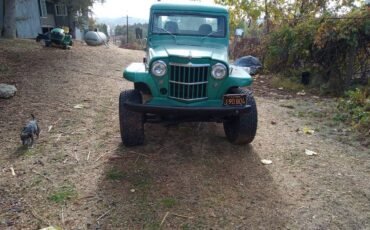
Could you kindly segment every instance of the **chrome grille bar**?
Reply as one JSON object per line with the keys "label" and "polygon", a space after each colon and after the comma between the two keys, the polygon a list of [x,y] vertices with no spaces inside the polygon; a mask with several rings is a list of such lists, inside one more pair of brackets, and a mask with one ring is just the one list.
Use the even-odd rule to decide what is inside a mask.
{"label": "chrome grille bar", "polygon": [[190,63],[186,64],[180,63],[170,63],[170,68],[169,91],[169,98],[187,101],[191,101],[202,100],[207,99],[207,88],[208,80],[209,64],[194,64]]}

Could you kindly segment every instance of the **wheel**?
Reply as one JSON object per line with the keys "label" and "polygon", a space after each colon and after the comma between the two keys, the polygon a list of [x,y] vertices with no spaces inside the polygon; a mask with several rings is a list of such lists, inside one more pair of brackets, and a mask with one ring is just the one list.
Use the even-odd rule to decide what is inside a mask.
{"label": "wheel", "polygon": [[133,89],[131,90],[122,91],[119,98],[119,116],[120,128],[121,138],[124,145],[128,147],[133,146],[140,145],[144,143],[144,114],[140,113],[129,111],[125,108],[124,103],[128,101],[136,103],[142,103],[142,96],[139,90]]}
{"label": "wheel", "polygon": [[236,144],[247,144],[252,142],[256,134],[258,119],[257,113],[257,109],[255,101],[251,91],[247,90],[244,90],[240,88],[236,88],[230,93],[239,94],[246,94],[247,104],[251,106],[251,111],[248,113],[241,114],[237,116],[233,117],[228,120],[223,122],[224,129],[226,137],[231,143]]}

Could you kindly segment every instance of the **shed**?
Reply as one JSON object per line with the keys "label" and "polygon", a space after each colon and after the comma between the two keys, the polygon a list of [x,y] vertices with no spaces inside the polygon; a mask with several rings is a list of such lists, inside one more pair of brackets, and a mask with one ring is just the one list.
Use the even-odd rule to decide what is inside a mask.
{"label": "shed", "polygon": [[37,34],[42,32],[41,29],[40,19],[39,8],[38,0],[16,0],[16,19],[17,37],[22,38],[33,38],[37,36]]}

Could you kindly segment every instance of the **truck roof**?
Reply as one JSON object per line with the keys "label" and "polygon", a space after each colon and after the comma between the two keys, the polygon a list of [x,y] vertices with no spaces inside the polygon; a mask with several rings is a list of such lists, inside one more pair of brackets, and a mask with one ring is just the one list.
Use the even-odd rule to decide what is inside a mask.
{"label": "truck roof", "polygon": [[192,11],[205,12],[218,13],[228,13],[228,11],[226,7],[219,5],[214,4],[196,3],[156,3],[151,6],[151,10],[171,10]]}

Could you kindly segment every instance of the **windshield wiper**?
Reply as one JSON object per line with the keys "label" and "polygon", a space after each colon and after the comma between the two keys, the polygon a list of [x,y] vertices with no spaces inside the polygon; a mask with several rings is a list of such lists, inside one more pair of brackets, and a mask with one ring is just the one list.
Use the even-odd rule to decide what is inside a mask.
{"label": "windshield wiper", "polygon": [[173,34],[169,31],[163,28],[159,27],[154,27],[154,29],[158,29],[163,31],[171,35],[174,39],[177,44],[176,35]]}
{"label": "windshield wiper", "polygon": [[221,32],[223,31],[220,30],[218,31],[213,31],[210,33],[201,38],[203,40],[208,37],[216,33]]}

